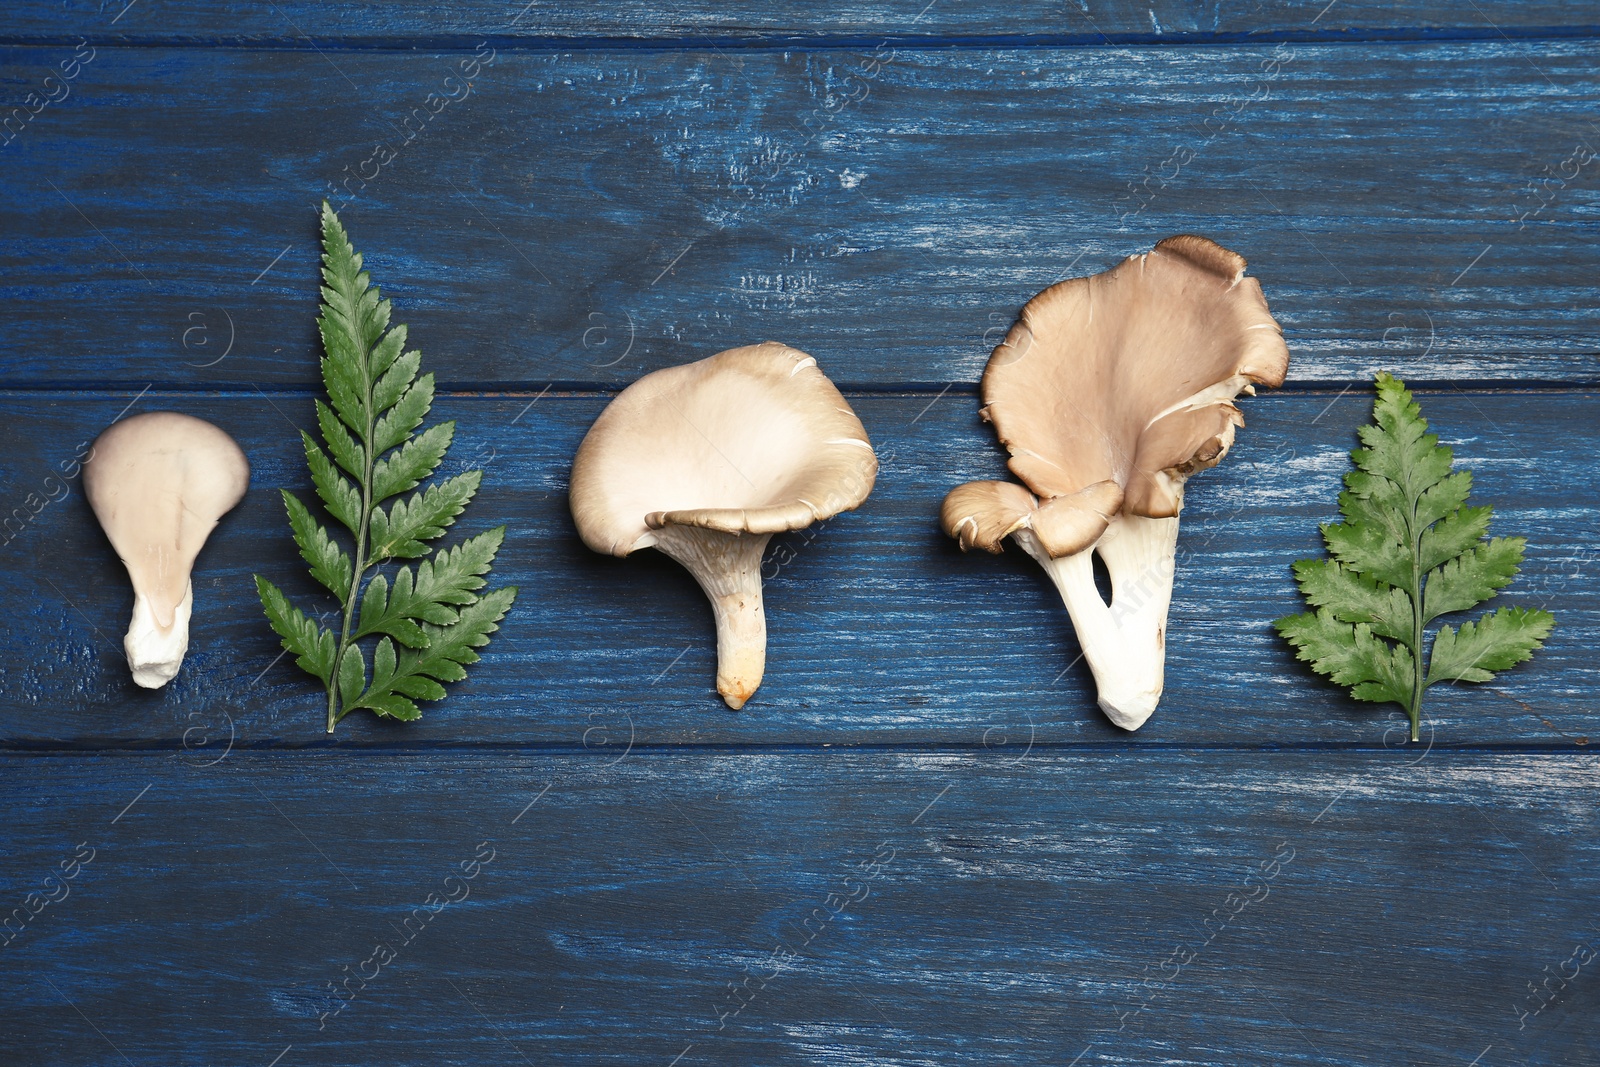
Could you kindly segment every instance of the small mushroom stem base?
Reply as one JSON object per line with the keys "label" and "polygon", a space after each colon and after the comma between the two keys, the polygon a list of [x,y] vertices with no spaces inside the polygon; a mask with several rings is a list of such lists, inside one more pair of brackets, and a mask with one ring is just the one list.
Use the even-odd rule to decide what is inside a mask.
{"label": "small mushroom stem base", "polygon": [[[1164,638],[1173,585],[1178,518],[1154,518],[1119,513],[1093,547],[1061,558],[1051,558],[1028,529],[1017,530],[1012,536],[1049,574],[1067,606],[1083,654],[1096,681],[1099,706],[1116,726],[1132,731],[1143,725],[1157,705],[1164,686]],[[1092,556],[1098,551],[1110,575],[1113,596],[1108,606],[1095,586]]]}
{"label": "small mushroom stem base", "polygon": [[712,604],[718,640],[717,690],[731,710],[739,710],[758,689],[764,673],[766,633],[760,565],[771,534],[736,534],[696,527],[670,525],[654,531],[654,545],[692,573]]}
{"label": "small mushroom stem base", "polygon": [[131,622],[124,641],[124,649],[135,683],[146,688],[161,688],[178,673],[187,650],[193,599],[192,581],[186,588],[183,599],[176,605],[169,625],[162,626],[148,596],[137,591]]}

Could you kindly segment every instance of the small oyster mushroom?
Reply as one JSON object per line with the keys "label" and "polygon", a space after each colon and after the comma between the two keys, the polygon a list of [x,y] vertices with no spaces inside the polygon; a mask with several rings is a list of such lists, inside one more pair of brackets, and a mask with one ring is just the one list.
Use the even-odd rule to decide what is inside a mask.
{"label": "small oyster mushroom", "polygon": [[[1061,594],[1096,682],[1100,707],[1117,726],[1137,730],[1154,710],[1163,689],[1165,631],[1172,590],[1179,513],[1188,476],[1221,462],[1243,420],[1232,399],[1259,384],[1277,387],[1286,375],[1289,354],[1256,280],[1245,276],[1245,259],[1203,237],[1180,234],[1098,275],[1062,281],[1034,297],[992,355],[982,380],[983,412],[1010,453],[1008,466],[1025,484],[989,481],[960,485],[947,496],[942,509],[943,528],[966,549],[976,546],[997,553],[1008,535],[1047,570]],[[1106,566],[1114,593],[1108,607],[1095,586],[1092,557],[1097,552]]]}
{"label": "small oyster mushroom", "polygon": [[796,530],[860,505],[873,487],[878,463],[860,420],[811,356],[774,341],[721,352],[703,360],[650,373],[624,389],[599,416],[577,451],[571,476],[570,505],[581,538],[594,551],[624,557],[639,548],[656,547],[690,571],[712,603],[718,639],[717,689],[731,709],[739,710],[758,688],[764,672],[766,635],[761,573],[762,555],[773,533]]}
{"label": "small oyster mushroom", "polygon": [[136,684],[157,689],[176,675],[186,652],[193,597],[191,570],[197,556],[220,517],[239,503],[249,483],[249,466],[243,452],[228,434],[205,420],[165,410],[142,414],[115,423],[97,438],[82,473],[86,496],[112,545],[129,573],[135,596],[132,620],[123,645]]}

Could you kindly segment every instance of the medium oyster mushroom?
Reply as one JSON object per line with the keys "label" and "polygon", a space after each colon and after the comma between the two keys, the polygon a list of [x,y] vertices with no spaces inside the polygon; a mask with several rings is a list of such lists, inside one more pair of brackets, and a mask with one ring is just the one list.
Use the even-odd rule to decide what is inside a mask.
{"label": "medium oyster mushroom", "polygon": [[[959,486],[948,495],[941,510],[944,529],[966,549],[976,546],[997,553],[1008,535],[1045,568],[1060,591],[1097,684],[1099,705],[1116,725],[1134,731],[1149,718],[1163,690],[1165,631],[1174,575],[1178,517],[1188,476],[1221,462],[1243,420],[1232,399],[1259,384],[1275,387],[1283,382],[1289,357],[1281,332],[1243,258],[1203,237],[1180,234],[1098,275],[1062,281],[1035,296],[991,356],[982,381],[983,413],[1010,454],[1008,465],[1024,484],[984,480]],[[1109,606],[1096,589],[1092,556],[1098,552],[1110,577],[1113,593]]]}
{"label": "medium oyster mushroom", "polygon": [[135,594],[133,616],[123,645],[136,684],[157,689],[176,675],[186,652],[193,599],[191,571],[197,556],[219,519],[240,501],[249,483],[249,466],[243,452],[228,434],[206,421],[176,412],[151,412],[116,422],[97,438],[82,473],[86,496],[112,545],[128,571]]}
{"label": "medium oyster mushroom", "polygon": [[799,529],[860,505],[873,487],[878,463],[860,420],[811,356],[773,341],[722,352],[703,360],[650,373],[623,390],[601,414],[578,449],[571,476],[570,505],[581,538],[594,551],[623,557],[640,548],[654,547],[690,570],[712,603],[718,639],[717,689],[731,709],[739,710],[758,688],[764,671],[766,634],[760,562],[772,534]]}

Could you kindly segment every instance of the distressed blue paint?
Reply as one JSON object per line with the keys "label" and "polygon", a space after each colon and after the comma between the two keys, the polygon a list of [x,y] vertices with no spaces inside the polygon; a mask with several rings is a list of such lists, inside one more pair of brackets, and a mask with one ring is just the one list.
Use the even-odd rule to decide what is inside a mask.
{"label": "distressed blue paint", "polygon": [[460,0],[446,5],[374,4],[337,0],[285,0],[266,5],[200,0],[16,0],[8,6],[4,38],[60,40],[74,34],[109,40],[180,42],[193,47],[232,42],[326,48],[350,41],[403,47],[448,36],[496,37],[532,42],[569,37],[592,45],[609,40],[732,44],[767,41],[803,46],[817,38],[861,38],[870,46],[885,37],[953,42],[974,36],[1096,42],[1106,39],[1205,41],[1303,34],[1335,39],[1407,36],[1565,34],[1595,26],[1595,11],[1571,0],[1482,0],[1466,6],[1433,0],[1398,5],[1384,0],[1253,0],[1248,4],[1226,4],[1205,0],[1023,0],[1011,3],[910,0],[848,0],[825,7],[763,4],[742,0],[713,4],[698,0],[618,0],[601,8],[565,0],[543,0],[531,5],[513,0]]}
{"label": "distressed blue paint", "polygon": [[[1434,753],[1414,764],[1398,753],[806,753],[635,753],[617,761],[580,754],[237,754],[210,768],[160,754],[4,758],[8,851],[0,901],[18,901],[81,842],[97,851],[68,898],[44,910],[0,956],[0,1017],[12,1063],[113,1063],[109,1040],[134,1064],[267,1064],[286,1047],[297,1064],[662,1064],[694,1045],[681,1064],[1069,1064],[1138,1065],[1174,1060],[1204,1066],[1464,1063],[1493,1043],[1503,1063],[1591,1065],[1600,1049],[1591,1023],[1600,995],[1592,964],[1522,1030],[1528,983],[1595,940],[1600,788],[1588,756]],[[328,984],[358,971],[380,942],[399,954],[340,1010]],[[494,855],[469,883],[460,875],[483,841]],[[401,926],[430,897],[467,897]],[[776,946],[795,956],[761,988]]]}
{"label": "distressed blue paint", "polygon": [[[1247,255],[1290,339],[1297,381],[1352,382],[1388,366],[1414,379],[1595,382],[1600,313],[1588,287],[1600,264],[1591,228],[1600,188],[1600,164],[1572,157],[1600,98],[1592,75],[1600,45],[1584,42],[1334,46],[1275,46],[1115,50],[1033,49],[905,53],[865,79],[870,50],[796,54],[499,54],[463,101],[445,106],[407,147],[402,123],[473,53],[323,55],[242,50],[100,49],[68,99],[41,112],[7,149],[0,181],[0,336],[7,384],[313,385],[316,199],[353,193],[344,217],[444,382],[467,388],[586,383],[620,386],[641,373],[753,338],[778,337],[815,353],[849,387],[976,381],[990,349],[1026,298],[1064,275],[1104,269],[1174,232],[1201,231]],[[58,49],[4,49],[18,92],[42,78]],[[1572,176],[1528,192],[1529,181],[1564,164]],[[379,142],[401,153],[385,167],[372,161]]]}
{"label": "distressed blue paint", "polygon": [[[0,919],[0,1044],[7,1064],[1149,1064],[1596,1064],[1600,975],[1561,980],[1594,927],[1597,474],[1595,339],[1595,163],[1578,163],[1595,107],[1593,11],[1567,2],[935,4],[912,0],[810,8],[665,2],[410,5],[16,0],[0,28],[0,100],[18,102],[86,35],[97,55],[0,153],[0,502],[30,519],[0,550]],[[1195,478],[1186,504],[1164,705],[1137,736],[1115,732],[1094,708],[1063,608],[1022,555],[962,556],[934,525],[947,487],[1004,469],[972,388],[994,337],[1031,293],[1061,275],[1098,269],[1177,230],[1204,231],[1247,254],[1287,332],[1296,362],[1288,390],[1244,403],[1249,423],[1224,466]],[[484,38],[497,58],[346,210],[346,221],[450,394],[436,412],[461,421],[452,462],[487,464],[488,484],[461,529],[513,526],[497,575],[524,593],[475,677],[409,727],[350,719],[325,743],[310,682],[282,661],[248,590],[254,569],[309,597],[273,495],[306,485],[291,424],[308,425],[314,373],[314,201],[345,166],[358,167]],[[609,393],[644,371],[769,335],[806,347],[846,387],[885,461],[866,506],[827,524],[768,584],[772,654],[761,694],[737,716],[713,699],[710,614],[688,577],[662,558],[600,559],[575,540],[563,497],[570,454]],[[1286,567],[1313,551],[1378,367],[1440,384],[1421,399],[1507,532],[1529,537],[1529,563],[1509,599],[1551,607],[1561,622],[1547,649],[1494,686],[1430,693],[1434,745],[1399,748],[1397,721],[1309,678],[1266,627],[1296,605]],[[167,691],[135,691],[116,655],[129,603],[123,574],[62,464],[131,401],[214,418],[250,452],[255,486],[201,558],[191,659]],[[356,968],[487,839],[496,855],[343,1012],[327,985]],[[81,843],[95,850],[62,899],[27,916],[27,900]],[[899,48],[861,99],[838,105],[884,38]],[[1128,183],[1182,168],[1136,216]],[[798,955],[763,984],[777,944]]]}
{"label": "distressed blue paint", "polygon": [[[580,744],[592,726],[648,743],[981,743],[1032,736],[1042,743],[1116,743],[1126,738],[1099,713],[1064,607],[1041,570],[1021,553],[962,555],[938,528],[938,508],[947,489],[972,478],[1005,477],[1001,454],[971,399],[927,396],[852,398],[883,460],[876,491],[858,511],[775,542],[768,564],[769,661],[764,686],[741,714],[730,713],[713,694],[715,644],[708,605],[686,571],[650,550],[621,561],[588,552],[573,532],[564,492],[571,456],[605,399],[592,397],[445,398],[434,412],[459,424],[447,470],[484,462],[487,484],[463,521],[463,534],[504,522],[511,528],[494,575],[523,593],[474,678],[413,726],[346,720],[339,737],[354,742]],[[20,744],[178,743],[189,727],[232,721],[242,744],[318,745],[316,685],[288,662],[261,618],[250,574],[262,572],[315,610],[326,609],[287,536],[278,488],[313,499],[294,427],[314,424],[307,398],[142,396],[134,410],[173,407],[217,421],[239,439],[253,465],[253,489],[213,537],[200,563],[191,659],[169,692],[134,688],[117,651],[131,601],[123,574],[80,494],[50,505],[0,553],[0,596],[26,609],[0,621],[0,645],[26,648],[36,631],[50,634],[41,656],[1,665],[0,735]],[[1163,706],[1138,736],[1153,743],[1380,743],[1391,709],[1355,704],[1296,664],[1267,622],[1302,608],[1288,577],[1292,561],[1321,552],[1315,525],[1332,517],[1348,449],[1371,406],[1368,393],[1266,396],[1243,402],[1249,424],[1225,464],[1192,480],[1184,513]],[[1596,687],[1600,612],[1591,577],[1600,563],[1600,532],[1592,521],[1600,448],[1592,433],[1600,405],[1596,393],[1463,394],[1423,393],[1425,410],[1476,477],[1476,497],[1497,507],[1495,532],[1529,538],[1529,563],[1507,600],[1550,607],[1561,622],[1547,649],[1493,687],[1435,688],[1426,707],[1441,744],[1564,744],[1600,732],[1593,706],[1570,695]],[[18,402],[0,435],[17,465],[0,498],[19,500],[132,398]]]}

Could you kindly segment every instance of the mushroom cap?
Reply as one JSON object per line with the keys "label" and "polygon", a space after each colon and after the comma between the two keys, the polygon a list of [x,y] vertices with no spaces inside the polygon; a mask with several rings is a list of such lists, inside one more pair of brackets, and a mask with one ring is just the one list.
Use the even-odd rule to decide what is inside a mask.
{"label": "mushroom cap", "polygon": [[577,451],[571,476],[570,505],[581,538],[593,551],[622,556],[652,543],[651,531],[672,524],[736,533],[766,534],[797,529],[860,505],[873,487],[878,464],[863,426],[841,394],[808,354],[773,341],[723,351],[700,361],[652,372],[625,388],[599,416]]}
{"label": "mushroom cap", "polygon": [[959,486],[948,494],[942,508],[942,525],[950,535],[957,538],[963,551],[978,546],[992,553],[1001,553],[1003,538],[1026,526],[1054,559],[1080,550],[1098,538],[1123,502],[1123,490],[1113,481],[1107,480],[1090,486],[1077,493],[1040,502],[1023,487],[1012,482],[978,481]]}
{"label": "mushroom cap", "polygon": [[[1175,517],[1182,504],[1182,484],[1191,473],[1217,465],[1244,420],[1231,400],[1256,384],[1281,385],[1290,356],[1256,279],[1245,276],[1245,259],[1203,237],[1179,234],[1101,274],[1058,282],[1030,300],[1002,343],[993,352],[982,380],[983,412],[1010,453],[1009,466],[1041,502],[1032,517],[1016,516],[1017,497],[992,495],[997,511],[985,510],[978,490],[961,487],[954,505],[946,500],[946,530],[963,543],[999,550],[993,531],[1029,524],[1055,558],[1092,545],[1118,510],[1149,517]],[[968,519],[964,535],[950,524]],[[1108,484],[1120,490],[1113,504]]]}
{"label": "mushroom cap", "polygon": [[177,608],[187,594],[193,562],[219,519],[242,499],[249,482],[249,462],[229,434],[207,421],[174,411],[144,413],[116,422],[97,438],[82,471],[85,493],[110,542],[128,571],[137,592],[147,597],[159,626],[171,627]]}

